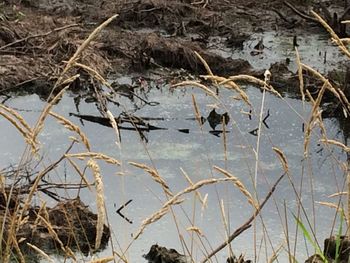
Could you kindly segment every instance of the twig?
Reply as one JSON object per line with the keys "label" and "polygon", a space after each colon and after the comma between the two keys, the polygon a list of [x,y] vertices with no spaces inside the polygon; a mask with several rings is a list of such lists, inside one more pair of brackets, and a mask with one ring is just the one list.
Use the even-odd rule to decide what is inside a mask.
{"label": "twig", "polygon": [[318,20],[310,16],[309,16],[301,11],[300,12],[297,8],[287,1],[284,1],[283,3],[288,6],[291,10],[299,16],[305,19],[306,20],[316,23],[318,23]]}
{"label": "twig", "polygon": [[79,26],[79,24],[70,24],[72,25],[67,25],[62,27],[56,28],[48,32],[41,34],[32,35],[15,41],[5,45],[1,47],[0,46],[0,50],[2,50],[9,47],[17,44],[23,42],[28,41],[29,39],[41,37],[45,37],[53,33],[67,29],[73,27]]}
{"label": "twig", "polygon": [[204,263],[206,262],[224,248],[243,232],[252,226],[250,225],[259,214],[262,209],[272,195],[276,188],[279,183],[282,179],[286,173],[283,173],[278,179],[272,187],[271,189],[263,201],[255,211],[253,215],[242,225],[233,232],[228,238],[228,239],[211,252],[208,256],[199,263]]}

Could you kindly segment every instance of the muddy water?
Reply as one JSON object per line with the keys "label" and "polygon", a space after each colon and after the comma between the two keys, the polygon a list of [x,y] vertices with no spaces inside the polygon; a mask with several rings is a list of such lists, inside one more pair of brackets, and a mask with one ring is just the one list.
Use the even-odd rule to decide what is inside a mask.
{"label": "muddy water", "polygon": [[[303,207],[315,229],[317,238],[321,244],[330,233],[335,213],[332,209],[318,205],[315,201],[338,202],[326,196],[342,190],[343,176],[338,164],[347,157],[335,148],[329,149],[318,143],[318,130],[312,135],[310,146],[310,159],[304,160],[302,120],[309,117],[310,105],[289,97],[281,99],[269,94],[263,99],[263,94],[255,87],[245,87],[254,109],[251,120],[245,113],[250,110],[244,103],[233,98],[234,94],[225,90],[220,90],[220,103],[196,89],[180,89],[171,91],[166,83],[159,89],[152,88],[147,99],[161,103],[157,106],[147,105],[136,111],[136,116],[165,118],[163,120],[151,121],[152,125],[167,128],[145,134],[148,140],[147,144],[135,131],[121,131],[121,150],[114,144],[115,136],[113,129],[88,122],[80,123],[77,118],[69,116],[70,112],[77,113],[72,94],[66,94],[54,110],[79,125],[89,138],[93,151],[105,153],[122,161],[122,166],[118,168],[100,163],[105,187],[105,197],[109,222],[112,228],[114,249],[120,254],[128,245],[144,220],[161,207],[167,199],[160,186],[145,172],[129,165],[129,161],[143,163],[155,167],[174,193],[189,186],[180,169],[186,172],[193,182],[214,177],[224,177],[212,169],[213,165],[225,168],[242,181],[254,196],[254,184],[260,200],[265,196],[274,182],[282,172],[281,164],[271,148],[279,147],[287,157],[290,169],[290,180],[285,177],[255,225],[231,243],[234,253],[242,253],[253,260],[255,247],[260,262],[267,262],[265,254],[272,256],[271,243],[275,250],[285,239],[285,211],[288,218],[288,233],[292,249],[296,235],[293,214],[298,214],[298,202],[291,183],[300,191]],[[177,233],[177,226],[188,248],[198,262],[209,251],[224,241],[226,234],[219,203],[223,202],[230,233],[251,217],[253,210],[244,197],[233,185],[227,183],[203,187],[199,191],[203,197],[208,194],[207,208],[202,209],[201,204],[192,194],[187,195],[183,204],[174,208],[176,223],[170,214],[146,228],[144,234],[132,244],[126,254],[130,262],[145,262],[141,255],[146,253],[153,243],[184,251]],[[58,158],[68,147],[71,133],[50,118],[40,137],[44,153],[44,162],[48,164]],[[18,162],[25,145],[21,137],[4,119],[0,119],[0,144],[2,148],[0,162],[1,167]],[[192,93],[196,98],[201,114],[206,118],[214,106],[220,114],[227,111],[231,119],[226,128],[226,151],[222,134],[216,136],[210,133],[212,129],[207,122],[201,127],[194,119]],[[35,95],[9,99],[6,104],[18,110],[30,124],[34,124],[44,103]],[[79,178],[67,163],[49,176],[56,181],[79,182]],[[248,132],[257,128],[262,101],[264,118],[269,110],[270,115],[266,120],[267,127],[263,126],[259,143],[259,161],[256,162],[257,137]],[[343,139],[335,120],[329,119],[325,121],[329,139]],[[296,258],[300,261],[306,260],[307,252],[302,234],[297,234]],[[82,101],[79,106],[81,114],[99,115],[94,104]],[[118,116],[122,108],[133,111],[133,106],[124,98],[119,98],[123,107],[109,106],[114,115]],[[83,201],[95,209],[95,194],[84,191],[80,194]],[[131,224],[117,214],[116,210],[131,198],[132,202],[123,210],[124,215],[134,223]],[[200,238],[185,230],[193,224],[200,229],[204,236]],[[217,262],[225,262],[228,251],[218,254]],[[111,255],[111,247],[100,253],[100,257]],[[287,262],[288,258],[283,251],[279,262]],[[119,82],[130,82],[129,78],[118,78]],[[189,134],[181,133],[177,129],[189,129]],[[318,41],[321,50],[326,42]],[[74,152],[82,151],[83,147],[77,147]],[[68,192],[71,197],[75,197],[75,192]],[[313,248],[309,246],[308,251],[312,254]],[[216,129],[223,129],[220,124]]]}

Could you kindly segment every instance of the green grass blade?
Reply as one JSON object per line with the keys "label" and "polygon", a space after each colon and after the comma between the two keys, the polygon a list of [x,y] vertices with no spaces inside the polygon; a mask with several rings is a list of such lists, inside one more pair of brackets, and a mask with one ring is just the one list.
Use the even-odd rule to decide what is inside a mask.
{"label": "green grass blade", "polygon": [[302,230],[303,234],[310,243],[314,248],[316,251],[316,252],[322,259],[325,263],[328,263],[328,261],[324,255],[323,252],[316,242],[312,239],[308,231],[304,225],[299,218],[297,218],[293,213],[293,216],[295,219],[297,223],[301,230]]}

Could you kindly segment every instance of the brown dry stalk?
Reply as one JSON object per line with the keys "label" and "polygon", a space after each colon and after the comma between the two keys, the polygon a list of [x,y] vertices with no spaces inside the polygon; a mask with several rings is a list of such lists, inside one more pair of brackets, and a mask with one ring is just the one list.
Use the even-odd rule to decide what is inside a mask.
{"label": "brown dry stalk", "polygon": [[110,90],[114,91],[114,90],[108,81],[107,81],[95,70],[90,67],[80,63],[75,62],[74,65],[75,66],[79,67],[83,69],[89,73],[92,76],[99,81],[104,85],[110,89]]}
{"label": "brown dry stalk", "polygon": [[273,263],[277,258],[280,252],[284,246],[284,242],[280,244],[276,250],[274,250],[274,252],[272,256],[268,259],[267,263]]}
{"label": "brown dry stalk", "polygon": [[48,221],[43,217],[39,214],[37,216],[41,219],[41,223],[42,222],[45,224],[46,228],[51,236],[57,241],[61,248],[63,252],[64,251],[67,256],[71,257],[76,261],[74,254],[72,254],[71,250],[64,246],[64,245],[60,239],[56,232],[52,226],[49,221]]}
{"label": "brown dry stalk", "polygon": [[239,93],[240,96],[246,104],[248,104],[251,108],[252,106],[252,105],[249,100],[249,98],[245,92],[233,81],[230,79],[229,79],[222,77],[212,75],[209,79],[211,79],[211,81],[217,81],[220,83],[217,85],[222,85],[229,89],[231,89]]}
{"label": "brown dry stalk", "polygon": [[342,103],[342,105],[350,109],[350,104],[348,100],[345,95],[342,92],[341,93],[339,88],[334,88],[328,80],[327,78],[326,78],[321,74],[312,68],[302,63],[301,64],[302,68],[310,72],[318,78],[324,83],[328,82],[327,83],[327,87],[326,88],[333,93],[336,98]]}
{"label": "brown dry stalk", "polygon": [[96,231],[95,250],[99,249],[100,246],[103,233],[104,223],[106,220],[105,204],[104,199],[104,186],[103,184],[99,166],[98,165],[93,159],[90,159],[87,164],[91,169],[93,173],[95,180],[95,187],[97,195],[96,194],[97,212],[98,215],[97,220],[96,227]]}
{"label": "brown dry stalk", "polygon": [[171,206],[179,204],[183,202],[184,200],[179,198],[181,197],[181,196],[191,192],[195,191],[205,185],[208,185],[221,182],[231,181],[234,179],[232,178],[220,178],[216,179],[215,178],[211,179],[206,179],[198,182],[191,186],[190,186],[183,190],[179,192],[170,199],[165,203],[163,205],[161,209],[154,213],[142,222],[141,226],[139,230],[135,236],[134,234],[134,240],[138,238],[143,232],[145,230],[146,226],[161,219],[169,210]]}
{"label": "brown dry stalk", "polygon": [[350,58],[350,53],[346,46],[343,43],[336,33],[333,30],[322,17],[319,16],[316,12],[312,11],[311,12],[322,25],[328,32],[331,35],[332,39],[338,46],[343,53]]}
{"label": "brown dry stalk", "polygon": [[0,104],[0,108],[4,110],[12,115],[16,118],[19,122],[27,131],[27,132],[32,133],[32,129],[31,128],[20,114],[14,110],[2,104]]}
{"label": "brown dry stalk", "polygon": [[278,157],[281,163],[285,173],[288,173],[289,170],[288,163],[286,156],[284,154],[280,149],[276,147],[272,147],[273,151],[274,150]]}
{"label": "brown dry stalk", "polygon": [[203,234],[201,230],[197,227],[195,226],[190,226],[192,227],[188,227],[186,230],[186,231],[193,232],[197,233],[199,236],[203,236]]}
{"label": "brown dry stalk", "polygon": [[209,66],[205,60],[203,58],[198,52],[194,51],[195,55],[197,56],[204,66],[207,71],[209,75],[213,76],[213,74]]}
{"label": "brown dry stalk", "polygon": [[15,118],[7,113],[0,111],[0,115],[7,119],[19,132],[22,136],[27,144],[30,145],[33,151],[33,152],[37,152],[38,150],[37,144],[35,138],[33,138],[33,133],[32,131],[28,131],[25,127],[23,127],[17,122]]}
{"label": "brown dry stalk", "polygon": [[322,205],[327,207],[336,209],[338,211],[342,211],[342,210],[339,206],[339,204],[329,203],[331,202],[326,202],[316,201],[315,203]]}
{"label": "brown dry stalk", "polygon": [[72,158],[72,157],[75,158],[81,159],[90,158],[102,160],[106,162],[107,163],[117,165],[119,166],[120,165],[120,161],[102,153],[90,152],[86,152],[84,153],[66,154],[65,153],[65,157]]}
{"label": "brown dry stalk", "polygon": [[335,211],[342,213],[344,216],[347,223],[348,225],[349,223],[349,214],[347,214],[343,211],[345,210],[338,205],[340,204],[329,203],[331,202],[325,202],[317,201],[314,203],[320,204],[320,205],[335,209],[337,210]]}
{"label": "brown dry stalk", "polygon": [[33,132],[33,141],[36,141],[36,139],[38,135],[43,128],[44,126],[44,122],[46,118],[49,114],[52,108],[61,97],[66,90],[67,90],[69,86],[68,85],[62,89],[47,105],[43,110],[38,120]]}
{"label": "brown dry stalk", "polygon": [[[265,81],[259,79],[255,77],[248,75],[243,75],[245,74],[241,75],[231,76],[224,81],[220,82],[219,85],[224,85],[228,82],[232,81],[233,82],[240,81],[247,82],[258,85],[261,89],[264,89],[270,92],[279,97],[282,97],[280,93],[274,89],[271,85],[266,85]],[[210,79],[215,78],[218,76],[213,76],[203,75],[205,76],[200,76],[205,79]]]}
{"label": "brown dry stalk", "polygon": [[27,245],[41,255],[46,261],[54,263],[55,261],[51,258],[42,250],[36,246],[30,243],[26,243]]}
{"label": "brown dry stalk", "polygon": [[201,125],[202,127],[201,115],[199,110],[198,105],[195,98],[194,94],[192,94],[192,100],[195,113],[195,116],[197,121],[200,127]]}
{"label": "brown dry stalk", "polygon": [[151,175],[152,179],[157,183],[161,185],[166,194],[170,195],[168,196],[173,196],[173,194],[171,192],[169,187],[165,181],[159,174],[156,170],[144,164],[142,164],[134,162],[128,162],[129,164],[142,169]]}
{"label": "brown dry stalk", "polygon": [[332,194],[327,197],[331,198],[336,197],[343,195],[347,195],[349,193],[347,192],[338,192],[333,194]]}
{"label": "brown dry stalk", "polygon": [[321,142],[328,144],[336,145],[337,146],[341,148],[346,152],[349,153],[350,151],[350,147],[349,147],[338,141],[329,139],[321,139]]}
{"label": "brown dry stalk", "polygon": [[[75,53],[69,60],[61,75],[62,76],[75,64],[79,57],[86,48],[96,37],[107,25],[115,19],[118,15],[114,15],[101,24],[101,25],[94,29],[94,30],[88,37],[79,47],[76,51]],[[58,81],[58,84],[60,84],[60,78]]]}
{"label": "brown dry stalk", "polygon": [[299,53],[297,47],[295,47],[296,57],[297,64],[298,68],[298,72],[299,84],[300,92],[302,96],[302,101],[305,101],[304,87],[304,83],[302,71],[303,70],[302,67]]}
{"label": "brown dry stalk", "polygon": [[244,185],[238,178],[234,176],[230,173],[228,171],[216,166],[213,166],[213,168],[221,173],[231,180],[234,184],[241,192],[247,199],[248,203],[250,204],[256,209],[258,208],[258,204],[255,201],[250,193]]}
{"label": "brown dry stalk", "polygon": [[304,156],[306,157],[308,154],[308,148],[310,140],[311,132],[314,127],[317,123],[322,123],[321,117],[321,113],[319,109],[320,104],[325,90],[329,83],[325,78],[325,81],[321,89],[318,94],[316,101],[314,101],[313,107],[311,111],[310,121],[306,124],[305,134],[304,145]]}
{"label": "brown dry stalk", "polygon": [[116,145],[117,145],[120,150],[121,148],[120,134],[118,126],[114,117],[112,113],[111,113],[108,109],[106,113],[115,132],[116,136]]}
{"label": "brown dry stalk", "polygon": [[90,263],[107,263],[113,261],[114,261],[115,257],[114,256],[110,256],[108,257],[103,258],[99,259],[96,259],[89,262]]}
{"label": "brown dry stalk", "polygon": [[210,90],[209,88],[202,84],[198,82],[194,81],[184,81],[177,84],[171,86],[171,88],[174,88],[186,86],[193,86],[201,88],[203,90],[209,95],[218,100],[219,100],[218,96],[216,95],[214,91]]}
{"label": "brown dry stalk", "polygon": [[72,122],[60,115],[51,111],[48,113],[59,121],[58,122],[71,131],[72,131],[79,135],[80,138],[83,144],[84,144],[88,151],[91,151],[91,149],[89,141],[87,137],[78,126],[72,123]]}
{"label": "brown dry stalk", "polygon": [[26,263],[26,261],[20,248],[17,240],[15,236],[13,235],[11,235],[11,237],[13,241],[12,243],[14,247],[20,262],[22,263]]}
{"label": "brown dry stalk", "polygon": [[88,188],[91,192],[92,190],[92,189],[89,182],[88,181],[85,177],[84,173],[83,173],[75,162],[70,158],[66,155],[65,156],[69,162],[73,167],[75,171],[79,174],[82,180]]}
{"label": "brown dry stalk", "polygon": [[[180,168],[180,170],[190,185],[193,186],[194,184],[188,175],[183,169],[184,168]],[[198,198],[202,204],[202,206],[205,206],[205,204],[204,200],[201,195],[199,191],[195,191],[195,193]]]}

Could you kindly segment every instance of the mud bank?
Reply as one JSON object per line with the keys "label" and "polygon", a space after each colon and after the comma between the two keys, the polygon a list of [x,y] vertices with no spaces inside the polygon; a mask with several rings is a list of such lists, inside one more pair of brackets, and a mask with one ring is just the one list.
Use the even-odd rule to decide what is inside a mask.
{"label": "mud bank", "polygon": [[[204,68],[194,54],[194,50],[201,54],[212,68],[214,73],[226,76],[242,73],[259,75],[247,61],[226,59],[208,52],[209,37],[220,36],[228,47],[237,48],[253,33],[267,30],[290,31],[296,34],[321,32],[324,30],[308,15],[299,15],[298,10],[316,10],[323,15],[336,31],[340,30],[337,21],[348,16],[342,13],[344,1],[326,1],[321,4],[313,0],[305,6],[299,1],[288,2],[278,1],[226,1],[222,0],[195,2],[188,0],[166,1],[156,1],[144,0],[132,2],[118,1],[104,1],[100,3],[93,1],[55,1],[51,0],[25,1],[7,0],[2,5],[0,11],[0,89],[2,93],[35,85],[39,89],[50,89],[68,59],[73,55],[77,48],[97,25],[114,14],[119,14],[119,17],[100,34],[83,53],[79,61],[105,76],[115,73],[127,73],[144,70],[150,67],[186,68],[190,73],[203,73]],[[89,84],[89,76],[81,74],[81,83]],[[82,70],[76,69],[76,73],[82,73]],[[340,14],[335,17],[329,14]]]}

